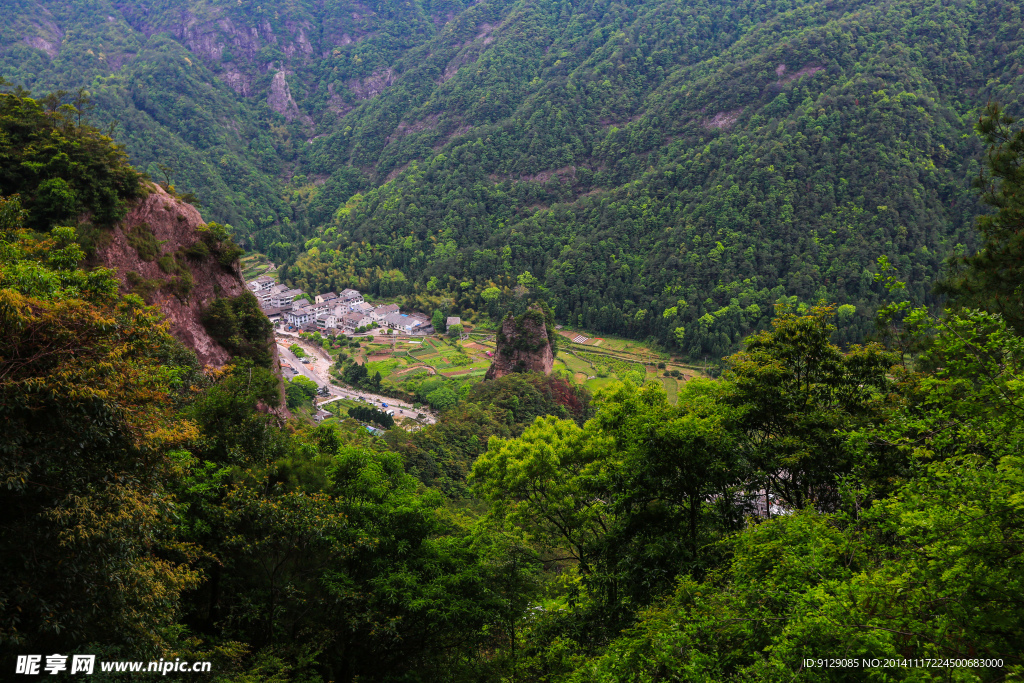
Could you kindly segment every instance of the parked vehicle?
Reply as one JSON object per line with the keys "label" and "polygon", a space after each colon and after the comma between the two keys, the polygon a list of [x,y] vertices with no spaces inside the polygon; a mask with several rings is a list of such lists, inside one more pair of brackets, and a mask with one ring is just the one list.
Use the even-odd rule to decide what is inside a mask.
{"label": "parked vehicle", "polygon": [[381,404],[381,406],[385,408],[389,407],[387,403],[382,401]]}

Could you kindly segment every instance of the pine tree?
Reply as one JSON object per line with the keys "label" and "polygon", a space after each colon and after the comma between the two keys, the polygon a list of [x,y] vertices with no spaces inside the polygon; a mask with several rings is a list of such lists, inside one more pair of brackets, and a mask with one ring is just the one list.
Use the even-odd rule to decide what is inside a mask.
{"label": "pine tree", "polygon": [[988,145],[986,167],[975,183],[983,192],[981,200],[996,211],[978,218],[977,226],[983,237],[983,244],[975,255],[951,258],[952,275],[937,288],[939,292],[949,295],[954,308],[978,308],[1002,315],[1018,333],[1024,332],[1024,222],[1024,129],[1014,129],[1014,120],[993,102],[975,126]]}

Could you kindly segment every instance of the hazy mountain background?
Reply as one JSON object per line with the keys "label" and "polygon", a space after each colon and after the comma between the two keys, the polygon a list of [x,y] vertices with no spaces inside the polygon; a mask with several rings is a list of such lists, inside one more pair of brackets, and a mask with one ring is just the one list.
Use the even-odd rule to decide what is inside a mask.
{"label": "hazy mountain background", "polygon": [[178,190],[196,194],[207,218],[234,225],[242,243],[284,263],[287,279],[315,290],[353,286],[427,307],[443,304],[469,318],[506,309],[518,284],[547,295],[560,321],[606,332],[653,337],[692,356],[725,354],[744,334],[765,326],[782,296],[799,305],[826,299],[840,303],[840,341],[863,337],[884,291],[872,281],[877,257],[886,255],[909,284],[907,296],[926,303],[947,254],[973,246],[971,224],[980,209],[971,186],[982,150],[971,126],[990,99],[1018,114],[1024,71],[1020,7],[995,1],[775,2],[404,2],[207,0],[35,2],[12,0],[0,34],[0,75],[37,93],[85,87],[94,99],[93,120],[125,145],[134,164],[161,180],[168,171]]}

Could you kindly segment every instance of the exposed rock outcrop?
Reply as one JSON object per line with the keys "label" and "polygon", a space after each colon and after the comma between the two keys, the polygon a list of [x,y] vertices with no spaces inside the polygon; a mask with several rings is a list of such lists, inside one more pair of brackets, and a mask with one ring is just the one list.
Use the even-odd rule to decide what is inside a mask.
{"label": "exposed rock outcrop", "polygon": [[549,318],[539,306],[533,305],[522,316],[514,317],[510,314],[503,322],[497,336],[497,346],[494,359],[484,379],[496,379],[515,372],[539,372],[545,374],[551,374],[554,360],[554,351]]}
{"label": "exposed rock outcrop", "polygon": [[33,31],[23,37],[23,41],[29,46],[43,51],[52,59],[57,58],[65,34],[56,23],[52,14],[44,8],[38,7],[39,13],[31,23]]}
{"label": "exposed rock outcrop", "polygon": [[189,249],[202,241],[198,228],[205,224],[198,210],[170,195],[158,186],[152,186],[149,196],[139,201],[110,234],[110,242],[97,248],[96,257],[100,264],[116,269],[124,294],[133,291],[144,295],[147,301],[160,307],[170,323],[170,332],[194,351],[202,364],[220,367],[232,358],[228,351],[211,337],[201,321],[203,311],[216,297],[236,297],[246,290],[236,262],[225,268],[213,257],[196,258],[185,256]]}
{"label": "exposed rock outcrop", "polygon": [[330,96],[327,105],[328,109],[340,117],[353,109],[353,105],[349,104],[343,97],[334,91],[334,87],[333,84],[328,84],[328,92]]}
{"label": "exposed rock outcrop", "polygon": [[361,79],[354,79],[348,82],[348,86],[357,99],[361,100],[370,99],[376,96],[392,85],[396,81],[394,69],[388,68],[375,71],[372,75]]}
{"label": "exposed rock outcrop", "polygon": [[274,111],[283,115],[286,121],[290,122],[297,118],[307,125],[313,125],[312,119],[301,111],[293,98],[286,79],[286,71],[277,71],[273,77],[267,102],[269,107]]}

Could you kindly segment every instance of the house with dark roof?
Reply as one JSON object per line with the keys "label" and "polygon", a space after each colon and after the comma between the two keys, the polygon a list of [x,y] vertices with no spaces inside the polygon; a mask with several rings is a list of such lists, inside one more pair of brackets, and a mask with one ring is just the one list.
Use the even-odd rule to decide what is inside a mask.
{"label": "house with dark roof", "polygon": [[338,295],[332,292],[327,292],[327,293],[316,295],[314,299],[314,303],[319,304],[326,303],[338,298]]}
{"label": "house with dark roof", "polygon": [[399,313],[399,306],[395,304],[391,304],[387,305],[384,305],[374,308],[370,315],[376,321],[383,321],[388,315]]}
{"label": "house with dark roof", "polygon": [[343,329],[350,332],[360,327],[365,327],[373,322],[372,318],[363,314],[355,312],[348,312],[341,317],[339,325]]}

